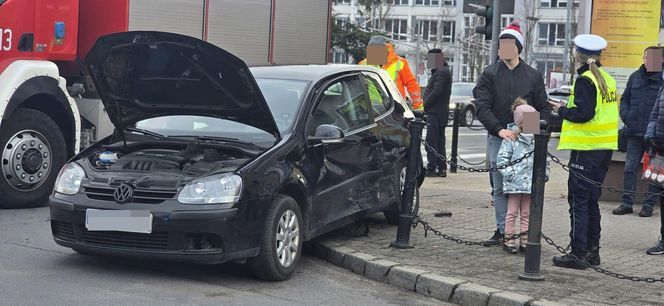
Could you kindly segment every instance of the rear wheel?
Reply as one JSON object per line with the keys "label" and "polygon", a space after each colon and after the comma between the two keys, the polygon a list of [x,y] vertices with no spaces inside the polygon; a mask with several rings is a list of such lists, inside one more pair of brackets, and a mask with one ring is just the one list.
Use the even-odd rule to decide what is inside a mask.
{"label": "rear wheel", "polygon": [[0,181],[0,207],[7,208],[23,208],[32,207],[44,204],[52,191],[54,182],[59,170],[65,164],[67,151],[64,138],[57,124],[42,112],[30,109],[17,109],[12,115],[3,122],[0,131],[0,145],[2,145],[2,151],[0,167],[2,174]]}
{"label": "rear wheel", "polygon": [[294,271],[300,259],[301,255],[303,240],[303,232],[301,228],[303,225],[301,213],[296,201],[291,197],[283,195],[278,195],[274,200],[270,209],[267,215],[260,246],[260,251],[257,257],[251,259],[249,263],[253,273],[261,279],[277,281],[288,279]]}
{"label": "rear wheel", "polygon": [[[383,213],[389,224],[395,225],[398,224],[399,217],[401,204],[403,196],[403,191],[406,180],[407,165],[407,161],[401,161],[396,169],[395,176],[395,181],[398,182],[399,197],[397,201],[386,210]],[[419,184],[416,178],[415,187],[412,208],[412,212],[416,215],[419,211]]]}

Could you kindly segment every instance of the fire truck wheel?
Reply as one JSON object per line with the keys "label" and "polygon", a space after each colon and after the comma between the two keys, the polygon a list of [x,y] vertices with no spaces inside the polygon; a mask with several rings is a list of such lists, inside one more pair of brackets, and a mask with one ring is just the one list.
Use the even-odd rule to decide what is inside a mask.
{"label": "fire truck wheel", "polygon": [[0,144],[2,148],[0,168],[2,176],[0,180],[0,208],[23,208],[39,206],[46,203],[51,192],[57,175],[66,160],[66,147],[63,135],[56,123],[43,113],[32,109],[19,108],[6,119],[2,123],[0,130]]}

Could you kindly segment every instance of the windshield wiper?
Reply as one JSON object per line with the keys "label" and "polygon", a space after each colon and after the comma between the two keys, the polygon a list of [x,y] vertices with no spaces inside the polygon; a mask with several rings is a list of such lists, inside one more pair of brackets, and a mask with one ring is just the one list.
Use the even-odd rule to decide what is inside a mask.
{"label": "windshield wiper", "polygon": [[127,131],[137,133],[150,136],[157,138],[164,138],[165,136],[161,134],[154,132],[148,130],[130,127],[128,127],[124,130]]}
{"label": "windshield wiper", "polygon": [[213,142],[218,143],[223,142],[232,143],[245,144],[255,146],[257,145],[251,142],[242,141],[236,138],[227,137],[219,136],[205,136],[183,135],[169,135],[169,138],[191,138],[194,140],[202,142]]}

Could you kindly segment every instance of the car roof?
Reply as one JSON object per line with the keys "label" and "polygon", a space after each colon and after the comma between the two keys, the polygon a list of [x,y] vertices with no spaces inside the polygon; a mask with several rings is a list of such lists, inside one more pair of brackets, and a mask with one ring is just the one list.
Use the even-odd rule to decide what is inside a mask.
{"label": "car roof", "polygon": [[255,78],[272,78],[285,79],[304,80],[316,82],[317,81],[339,73],[361,71],[367,71],[378,72],[379,70],[371,66],[365,65],[337,64],[330,64],[326,65],[295,65],[273,66],[261,66],[251,67],[250,70]]}

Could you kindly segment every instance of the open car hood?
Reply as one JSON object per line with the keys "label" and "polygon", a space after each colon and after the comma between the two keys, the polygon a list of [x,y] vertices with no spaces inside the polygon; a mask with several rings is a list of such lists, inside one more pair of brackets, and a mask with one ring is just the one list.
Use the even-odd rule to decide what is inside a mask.
{"label": "open car hood", "polygon": [[99,38],[85,59],[86,66],[94,81],[107,113],[117,129],[121,130],[143,119],[168,115],[199,115],[231,120],[252,126],[265,131],[280,139],[279,131],[268,105],[247,66],[242,60],[220,48],[209,43],[192,37],[172,33],[141,31],[110,34]]}

